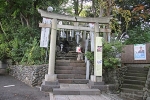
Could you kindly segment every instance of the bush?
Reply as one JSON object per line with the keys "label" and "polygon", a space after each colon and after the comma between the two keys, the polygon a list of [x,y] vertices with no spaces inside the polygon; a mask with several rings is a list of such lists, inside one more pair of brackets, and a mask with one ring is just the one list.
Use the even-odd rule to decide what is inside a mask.
{"label": "bush", "polygon": [[40,33],[38,29],[34,29],[30,27],[28,27],[18,26],[17,30],[15,31],[8,31],[12,34],[7,33],[3,34],[4,33],[0,34],[0,60],[5,60],[9,58],[11,58],[12,59],[14,64],[25,64],[27,65],[40,64],[44,63],[45,59],[45,51],[42,47],[41,49],[38,41],[40,40]]}
{"label": "bush", "polygon": [[[103,64],[102,62],[103,66],[103,69],[113,69],[119,66],[121,63],[120,59],[115,56],[119,54],[122,52],[122,48],[123,46],[121,42],[117,41],[113,41],[110,43],[104,42],[103,47],[103,55],[102,53],[103,57]],[[87,59],[90,60],[91,64],[95,65],[94,64],[94,52],[92,52],[88,51],[85,55],[86,55]]]}

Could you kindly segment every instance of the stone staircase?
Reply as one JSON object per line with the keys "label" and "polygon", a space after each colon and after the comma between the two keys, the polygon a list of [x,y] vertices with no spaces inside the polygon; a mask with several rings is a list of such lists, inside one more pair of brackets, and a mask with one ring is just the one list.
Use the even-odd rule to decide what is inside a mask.
{"label": "stone staircase", "polygon": [[70,52],[66,53],[61,52],[57,53],[56,61],[57,60],[76,60],[77,58],[77,52],[73,51],[68,51]]}
{"label": "stone staircase", "polygon": [[143,88],[145,87],[146,79],[147,81],[148,68],[140,67],[128,67],[127,73],[125,74],[124,79],[123,86],[122,84],[121,91],[121,95],[124,99],[125,100],[143,100],[143,95],[144,93]]}
{"label": "stone staircase", "polygon": [[[51,82],[46,82],[46,80],[44,84],[44,81],[41,90],[42,91],[50,92],[52,91],[54,95],[100,95],[102,91],[107,91],[108,85],[104,85],[104,82],[92,82],[86,79],[86,65],[84,61],[77,61],[75,56],[72,55],[77,55],[76,52],[72,51],[70,51],[69,54],[67,54],[62,57],[64,58],[60,58],[58,55],[56,58],[55,70],[55,74],[57,74],[57,77],[58,81],[53,83]],[[68,58],[68,55],[71,57],[73,58]],[[110,85],[109,88],[111,88]]]}
{"label": "stone staircase", "polygon": [[90,89],[87,84],[90,81],[86,79],[86,65],[84,61],[79,61],[75,60],[77,59],[77,53],[74,51],[69,51],[69,53],[65,54],[61,54],[57,55],[55,67],[55,72],[57,75],[58,80],[60,84],[60,88],[54,88],[53,90],[53,94],[56,95],[100,95],[100,90],[98,89]]}
{"label": "stone staircase", "polygon": [[88,83],[89,80],[86,80],[86,69],[85,65],[86,65],[84,61],[68,60],[56,60],[56,64],[55,68],[56,68],[55,72],[57,75],[57,77],[59,81],[59,83],[63,83],[74,84],[84,84]]}

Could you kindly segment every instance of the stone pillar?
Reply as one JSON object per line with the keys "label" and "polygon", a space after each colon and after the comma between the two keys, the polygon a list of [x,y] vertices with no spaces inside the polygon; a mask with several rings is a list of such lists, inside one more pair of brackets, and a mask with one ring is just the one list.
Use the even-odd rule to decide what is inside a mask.
{"label": "stone pillar", "polygon": [[[96,64],[96,60],[95,62],[96,58],[96,53],[95,53],[97,49],[95,48],[97,47],[94,47],[94,75],[91,75],[90,79],[91,78],[89,81],[89,85],[88,83],[89,88],[94,89],[99,89],[103,91],[104,89],[104,91],[107,90],[107,86],[103,84],[105,83],[102,81],[102,76],[96,76],[96,75],[95,71],[96,73],[95,69],[96,70],[95,66]],[[94,46],[96,46],[96,37],[100,36],[99,35],[99,31],[100,33],[99,28],[99,24],[97,23],[95,23],[95,30],[94,39],[94,43],[95,45]]]}
{"label": "stone pillar", "polygon": [[55,67],[55,56],[56,50],[55,52],[56,48],[56,44],[57,32],[57,19],[53,19],[52,22],[51,38],[50,41],[50,50],[49,59],[48,74],[45,75],[45,80],[42,84],[41,87],[41,91],[50,92],[52,92],[53,88],[59,88],[60,86],[57,79],[57,75],[54,73]]}
{"label": "stone pillar", "polygon": [[[96,58],[96,49],[97,51],[96,47],[94,47],[95,52],[94,53],[94,76],[91,76],[91,81],[98,82],[102,82],[102,77],[98,76],[95,75],[96,70],[95,72],[96,69],[95,67],[96,63],[96,60],[95,62]],[[94,40],[94,44],[97,44],[96,43],[96,37],[99,37],[99,32],[100,32],[99,28],[99,24],[97,23],[95,23],[95,31]],[[95,46],[97,45],[93,45]]]}
{"label": "stone pillar", "polygon": [[51,34],[50,47],[49,61],[48,75],[49,74],[54,74],[55,60],[55,50],[56,48],[55,49],[56,45],[57,29],[57,19],[53,19],[52,22],[52,27]]}
{"label": "stone pillar", "polygon": [[57,19],[53,19],[52,22],[51,36],[50,43],[50,47],[49,62],[48,73],[49,74],[45,75],[45,81],[56,81],[57,79],[57,75],[54,74],[55,64],[55,53],[56,47],[55,49],[56,45],[57,31]]}

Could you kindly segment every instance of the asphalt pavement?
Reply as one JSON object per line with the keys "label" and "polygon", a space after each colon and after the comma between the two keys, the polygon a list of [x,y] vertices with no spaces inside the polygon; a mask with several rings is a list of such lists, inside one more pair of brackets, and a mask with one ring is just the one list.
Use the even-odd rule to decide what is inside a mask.
{"label": "asphalt pavement", "polygon": [[17,79],[14,78],[14,77],[7,75],[0,75],[0,100],[50,100],[49,95],[48,93],[42,92],[41,93],[40,89],[35,87],[31,87],[22,82]]}

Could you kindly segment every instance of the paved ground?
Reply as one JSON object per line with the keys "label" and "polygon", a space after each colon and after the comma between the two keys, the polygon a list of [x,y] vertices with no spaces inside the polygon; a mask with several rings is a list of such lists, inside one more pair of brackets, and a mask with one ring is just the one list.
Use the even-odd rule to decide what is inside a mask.
{"label": "paved ground", "polygon": [[92,95],[55,95],[53,100],[123,100],[119,98],[118,97],[105,95],[101,94],[102,95],[97,96],[99,95],[96,96]]}
{"label": "paved ground", "polygon": [[[100,95],[54,95],[54,96],[51,94],[50,93],[51,100],[123,100],[117,96],[118,95],[112,94],[104,93]],[[63,89],[89,89],[89,87],[85,84],[60,84],[60,88]]]}
{"label": "paved ground", "polygon": [[[48,93],[41,92],[39,89],[40,88],[31,87],[18,80],[11,76],[0,75],[0,100],[123,100],[117,97],[119,96],[108,94],[103,94],[95,96],[93,95],[54,95],[50,94],[50,97]],[[61,84],[61,88],[80,88],[84,89],[89,88],[85,85],[83,85],[81,84],[77,85],[71,84],[72,85]]]}
{"label": "paved ground", "polygon": [[[44,93],[39,90],[39,88],[31,87],[16,79],[10,76],[0,75],[0,100],[50,100],[49,95],[48,93]],[[11,87],[7,87],[8,85],[12,85]],[[13,86],[14,85],[16,86]]]}

